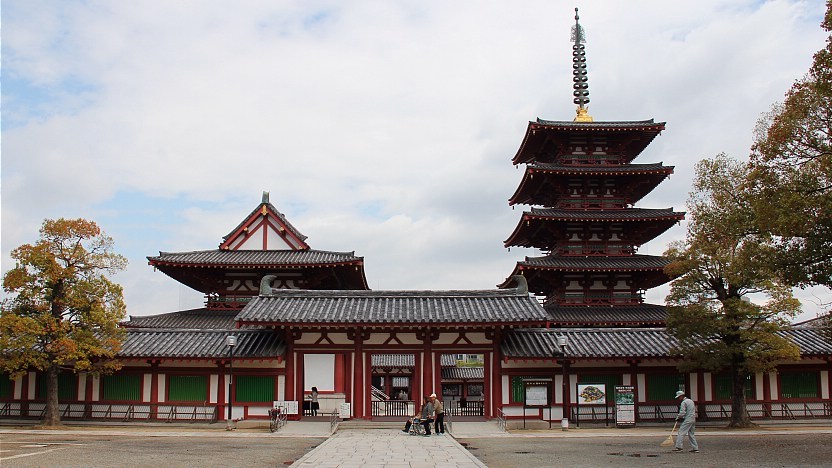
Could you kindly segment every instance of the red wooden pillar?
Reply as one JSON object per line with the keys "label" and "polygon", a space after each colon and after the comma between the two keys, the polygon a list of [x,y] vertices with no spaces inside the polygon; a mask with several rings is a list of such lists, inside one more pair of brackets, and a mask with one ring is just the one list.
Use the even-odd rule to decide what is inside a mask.
{"label": "red wooden pillar", "polygon": [[422,398],[424,391],[421,378],[422,374],[422,364],[423,352],[414,352],[414,369],[411,381],[411,398],[415,403],[415,408],[417,411],[421,408]]}
{"label": "red wooden pillar", "polygon": [[360,330],[356,330],[354,341],[354,380],[354,405],[353,412],[356,419],[365,419],[364,403],[365,399],[365,389],[364,385],[365,381],[364,361],[363,342],[363,338]]}
{"label": "red wooden pillar", "polygon": [[630,383],[633,387],[634,391],[634,402],[633,400],[634,408],[634,421],[637,422],[639,421],[639,413],[638,409],[639,405],[638,396],[639,392],[638,381],[638,361],[634,360],[630,362],[630,375],[631,373]]}
{"label": "red wooden pillar", "polygon": [[433,389],[432,392],[435,392],[440,400],[442,400],[442,370],[441,363],[442,353],[438,352],[434,354],[433,365],[435,370],[434,373]]}
{"label": "red wooden pillar", "polygon": [[301,352],[297,352],[295,355],[296,359],[295,368],[296,372],[295,385],[295,394],[298,405],[300,416],[304,416],[303,405],[305,398],[305,355]]}
{"label": "red wooden pillar", "polygon": [[569,368],[570,368],[570,364],[569,360],[563,360],[563,377],[564,381],[563,386],[563,408],[564,418],[571,419],[570,409],[571,407],[571,382]]}
{"label": "red wooden pillar", "polygon": [[345,363],[344,354],[334,354],[334,393],[345,393]]}
{"label": "red wooden pillar", "polygon": [[498,331],[495,335],[493,343],[493,353],[492,358],[493,366],[492,373],[493,387],[492,392],[493,394],[492,403],[486,413],[486,417],[492,418],[496,411],[496,408],[502,408],[502,368],[501,370],[502,361],[501,342],[502,334]]}
{"label": "red wooden pillar", "polygon": [[424,383],[426,387],[423,392],[427,395],[434,391],[432,387],[434,383],[433,363],[432,334],[432,329],[428,328],[425,331],[423,341],[424,363],[425,366],[423,378]]}
{"label": "red wooden pillar", "polygon": [[217,390],[217,400],[218,414],[224,419],[227,414],[226,408],[227,404],[226,399],[226,388],[227,384],[225,380],[227,376],[225,363],[222,361],[218,361],[217,364],[218,373]]}
{"label": "red wooden pillar", "polygon": [[699,409],[699,413],[702,417],[702,419],[707,420],[707,403],[705,397],[705,386],[704,371],[700,370],[697,374],[697,392]]}
{"label": "red wooden pillar", "polygon": [[[285,390],[284,400],[288,402],[295,400],[295,365],[296,359],[291,330],[287,330],[285,336],[287,341],[286,362],[285,368],[286,370],[286,374],[284,386]],[[302,409],[298,408],[299,413],[302,413]],[[293,417],[299,418],[300,414]]]}
{"label": "red wooden pillar", "polygon": [[158,418],[158,407],[159,397],[158,393],[159,383],[158,381],[159,377],[159,360],[149,361],[151,372],[150,397],[150,411],[149,418],[154,420]]}
{"label": "red wooden pillar", "polygon": [[497,409],[502,407],[501,400],[496,400],[494,397],[497,385],[493,380],[493,368],[496,365],[494,361],[492,352],[485,352],[483,356],[484,360],[484,373],[483,388],[481,397],[483,401],[484,414],[486,418],[491,418],[493,414],[495,414]]}

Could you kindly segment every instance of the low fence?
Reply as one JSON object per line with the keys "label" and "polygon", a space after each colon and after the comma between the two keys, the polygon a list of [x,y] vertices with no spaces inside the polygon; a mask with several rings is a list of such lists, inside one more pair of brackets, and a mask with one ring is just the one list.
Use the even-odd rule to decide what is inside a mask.
{"label": "low fence", "polygon": [[[204,422],[215,423],[218,419],[218,407],[214,405],[182,405],[160,404],[116,404],[94,403],[63,403],[58,405],[61,419],[127,421],[197,422]],[[8,402],[0,405],[0,418],[42,418],[46,409],[46,404],[38,402],[21,403],[17,402]]]}
{"label": "low fence", "polygon": [[411,400],[385,400],[381,401],[375,400],[371,402],[372,416],[388,416],[405,417],[413,416],[415,413],[415,403]]}
{"label": "low fence", "polygon": [[455,416],[484,416],[484,401],[469,401],[461,402],[456,400],[448,402],[450,405],[447,405],[446,412]]}

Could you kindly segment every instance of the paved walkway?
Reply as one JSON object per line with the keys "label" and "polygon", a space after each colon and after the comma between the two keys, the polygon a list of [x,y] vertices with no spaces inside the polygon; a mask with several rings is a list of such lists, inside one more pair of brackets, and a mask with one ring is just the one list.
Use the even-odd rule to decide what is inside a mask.
{"label": "paved walkway", "polygon": [[[135,435],[139,433],[153,437],[237,437],[241,438],[300,437],[328,438],[297,461],[291,466],[302,467],[387,467],[481,467],[486,466],[459,444],[456,439],[511,438],[539,438],[656,437],[658,441],[669,434],[670,426],[655,425],[626,429],[618,429],[614,427],[574,428],[567,431],[541,429],[501,431],[495,422],[453,422],[451,435],[425,437],[408,435],[396,429],[355,429],[338,431],[331,436],[329,422],[290,422],[277,433],[270,433],[264,421],[248,421],[241,423],[235,431],[225,431],[223,425],[178,425],[129,423],[121,425],[85,423],[54,430],[18,426],[14,428],[8,421],[0,427],[0,433],[35,432],[45,434]],[[746,430],[732,430],[731,435],[758,436],[768,434],[832,434],[832,420],[817,420],[800,424],[792,422],[782,424],[768,423]],[[726,430],[723,426],[697,427],[697,437],[721,436]]]}
{"label": "paved walkway", "polygon": [[478,459],[464,448],[452,437],[446,434],[442,436],[433,435],[429,437],[409,435],[398,430],[354,430],[338,432],[294,463],[292,467],[336,467],[340,468],[359,467],[383,467],[387,468],[404,467],[446,467],[450,468],[485,467]]}

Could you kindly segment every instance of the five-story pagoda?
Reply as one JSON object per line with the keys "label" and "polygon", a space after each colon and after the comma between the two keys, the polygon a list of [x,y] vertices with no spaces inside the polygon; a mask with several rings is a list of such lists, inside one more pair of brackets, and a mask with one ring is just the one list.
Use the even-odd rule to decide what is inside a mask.
{"label": "five-story pagoda", "polygon": [[664,307],[644,303],[643,291],[670,281],[663,270],[668,261],[664,257],[636,254],[640,246],[660,235],[684,217],[684,213],[667,209],[634,208],[635,204],[673,172],[673,168],[660,163],[636,164],[631,163],[665,127],[664,122],[644,121],[595,121],[588,113],[589,94],[583,30],[579,22],[576,7],[575,25],[572,30],[574,103],[578,105],[574,121],[552,121],[539,119],[529,123],[525,137],[512,163],[526,165],[522,181],[509,201],[510,205],[525,204],[534,206],[524,213],[515,230],[505,242],[506,247],[517,246],[539,248],[545,256],[528,257],[518,263],[512,275],[525,275],[531,292],[545,298],[544,305],[552,317],[552,326],[655,326],[664,324],[665,314]]}

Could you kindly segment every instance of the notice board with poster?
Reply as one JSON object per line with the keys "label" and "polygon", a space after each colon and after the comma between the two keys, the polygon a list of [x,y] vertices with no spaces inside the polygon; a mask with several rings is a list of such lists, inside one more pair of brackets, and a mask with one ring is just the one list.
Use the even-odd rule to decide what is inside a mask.
{"label": "notice board with poster", "polygon": [[615,386],[615,418],[617,427],[635,427],[635,387],[630,385]]}
{"label": "notice board with poster", "polygon": [[578,400],[578,405],[606,405],[606,385],[602,383],[592,384],[577,384]]}

